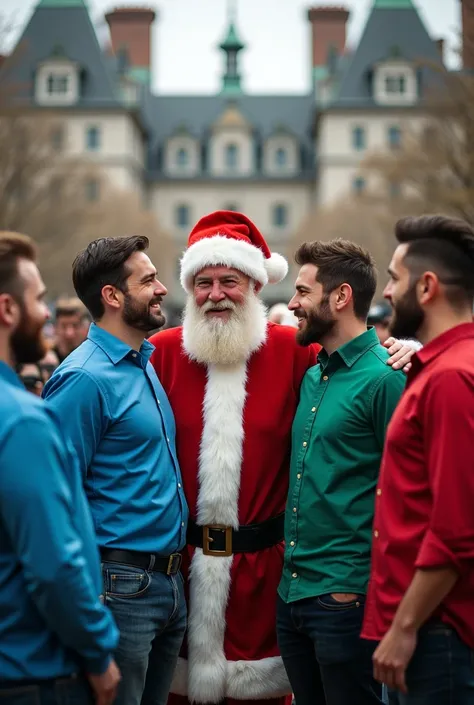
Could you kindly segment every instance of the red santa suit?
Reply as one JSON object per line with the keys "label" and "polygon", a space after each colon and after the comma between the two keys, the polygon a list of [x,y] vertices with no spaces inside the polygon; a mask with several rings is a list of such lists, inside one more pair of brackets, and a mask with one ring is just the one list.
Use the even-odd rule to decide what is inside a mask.
{"label": "red santa suit", "polygon": [[[186,351],[181,327],[161,332],[150,338],[156,349],[151,360],[168,396],[176,419],[177,449],[190,515],[199,526],[220,525],[235,528],[267,521],[284,511],[288,489],[291,426],[297,405],[300,383],[305,372],[315,361],[316,349],[297,346],[294,329],[268,323],[261,346],[247,360],[233,365],[205,365],[194,361]],[[183,558],[183,572],[187,585],[189,616],[187,637],[174,679],[170,703],[184,703],[188,700],[201,703],[256,701],[282,703],[290,688],[278,649],[276,635],[276,599],[283,561],[283,543],[279,541],[271,547],[248,553],[236,553],[227,557],[204,554],[202,549],[187,545]],[[264,276],[253,260],[261,250],[252,242],[248,247],[253,259],[241,261],[233,246],[234,229],[228,234],[221,221],[246,216],[219,213],[217,231],[204,228],[208,242],[190,267],[187,255],[203,243],[192,240],[182,263],[182,281],[189,292],[194,274],[208,264],[222,264],[238,268],[260,282]]]}

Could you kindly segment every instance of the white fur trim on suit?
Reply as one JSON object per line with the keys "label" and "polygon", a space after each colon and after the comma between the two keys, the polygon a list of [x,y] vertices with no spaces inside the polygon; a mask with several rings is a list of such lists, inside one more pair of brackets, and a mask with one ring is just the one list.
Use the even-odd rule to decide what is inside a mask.
{"label": "white fur trim on suit", "polygon": [[181,260],[181,268],[180,279],[182,287],[189,293],[192,289],[194,276],[206,266],[225,266],[237,269],[263,285],[269,283],[277,283],[285,277],[288,271],[288,264],[285,258],[277,253],[273,253],[269,259],[265,258],[261,249],[244,241],[230,238],[218,234],[212,237],[205,238],[191,245],[185,252]]}
{"label": "white fur trim on suit", "polygon": [[[238,700],[276,698],[290,694],[291,689],[281,657],[271,657],[255,661],[227,661],[227,678],[226,697]],[[180,657],[176,669],[171,690],[175,694],[188,697],[188,661]]]}
{"label": "white fur trim on suit", "polygon": [[[197,506],[197,523],[202,525],[218,523],[238,527],[238,506],[243,438],[243,413],[246,396],[247,368],[244,362],[233,367],[212,365],[208,367],[203,409],[204,422],[199,461],[199,492]],[[230,587],[230,574],[233,557],[220,557],[204,556],[201,549],[196,549],[190,568],[190,601],[188,635],[188,658],[189,662],[188,683],[189,699],[199,703],[218,703],[225,697],[227,682],[227,662],[224,652],[225,616]]]}

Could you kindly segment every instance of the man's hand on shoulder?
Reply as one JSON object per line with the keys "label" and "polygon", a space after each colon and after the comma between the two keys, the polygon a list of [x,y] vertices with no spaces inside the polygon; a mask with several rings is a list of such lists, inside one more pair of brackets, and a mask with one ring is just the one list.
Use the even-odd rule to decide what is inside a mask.
{"label": "man's hand on shoulder", "polygon": [[116,698],[118,686],[121,679],[121,674],[114,660],[111,660],[107,669],[103,674],[98,675],[88,674],[87,677],[93,691],[95,698],[96,705],[112,705]]}
{"label": "man's hand on shoulder", "polygon": [[411,359],[415,352],[420,348],[420,344],[415,341],[403,341],[390,337],[382,345],[387,348],[390,357],[387,361],[387,364],[395,370],[403,370],[406,374],[411,368]]}

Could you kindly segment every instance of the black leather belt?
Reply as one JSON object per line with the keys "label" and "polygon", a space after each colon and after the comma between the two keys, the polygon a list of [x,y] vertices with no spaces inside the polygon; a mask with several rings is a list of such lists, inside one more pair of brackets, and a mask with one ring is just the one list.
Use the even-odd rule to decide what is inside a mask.
{"label": "black leather belt", "polygon": [[177,553],[166,556],[155,554],[116,549],[99,548],[102,561],[107,562],[124,564],[150,571],[162,572],[168,575],[174,575],[178,573],[180,569],[182,558],[181,554]]}
{"label": "black leather belt", "polygon": [[202,548],[205,555],[222,556],[229,556],[236,553],[256,552],[273,546],[283,541],[284,537],[284,512],[262,523],[240,526],[237,531],[231,527],[222,525],[198,525],[190,518],[188,524],[187,543],[193,546]]}

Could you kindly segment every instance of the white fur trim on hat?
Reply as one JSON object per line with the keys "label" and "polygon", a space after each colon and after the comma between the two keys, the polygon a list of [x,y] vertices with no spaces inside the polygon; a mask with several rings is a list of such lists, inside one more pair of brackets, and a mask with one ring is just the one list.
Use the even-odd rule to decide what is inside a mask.
{"label": "white fur trim on hat", "polygon": [[288,271],[288,265],[285,259],[280,255],[273,252],[270,259],[265,258],[262,251],[257,247],[244,241],[216,234],[212,237],[204,238],[193,244],[186,250],[181,260],[181,267],[180,280],[183,287],[188,293],[192,291],[194,276],[206,266],[225,266],[235,268],[261,284],[276,283],[282,280]]}
{"label": "white fur trim on hat", "polygon": [[274,284],[278,283],[284,279],[288,272],[288,262],[283,256],[277,253],[271,253],[271,257],[269,259],[265,259],[264,265],[268,276],[268,281],[270,284]]}

